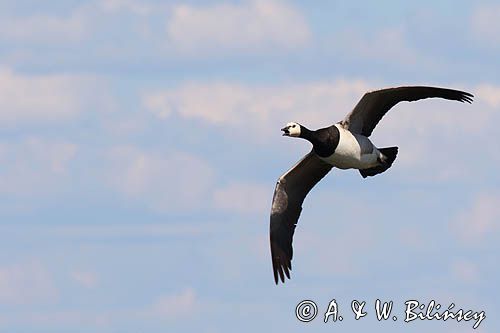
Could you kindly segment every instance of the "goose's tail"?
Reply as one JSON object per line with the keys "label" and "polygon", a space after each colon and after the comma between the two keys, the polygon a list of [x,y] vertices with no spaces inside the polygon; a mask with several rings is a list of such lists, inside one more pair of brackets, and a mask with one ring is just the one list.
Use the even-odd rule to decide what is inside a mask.
{"label": "goose's tail", "polygon": [[398,147],[389,147],[387,148],[379,148],[379,151],[382,153],[381,164],[378,166],[366,169],[358,170],[364,179],[369,176],[373,176],[383,172],[390,168],[392,164],[396,158],[398,151]]}

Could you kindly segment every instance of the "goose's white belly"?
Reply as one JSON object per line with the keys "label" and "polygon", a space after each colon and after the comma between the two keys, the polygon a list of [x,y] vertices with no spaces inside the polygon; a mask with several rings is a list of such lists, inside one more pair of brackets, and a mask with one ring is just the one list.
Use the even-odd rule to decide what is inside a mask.
{"label": "goose's white belly", "polygon": [[344,129],[340,126],[336,124],[335,126],[339,129],[340,135],[339,143],[335,150],[334,154],[325,158],[321,157],[322,160],[338,168],[343,169],[355,168],[356,169],[364,169],[373,167],[379,165],[378,159],[380,153],[367,137],[360,135],[351,133],[351,132]]}

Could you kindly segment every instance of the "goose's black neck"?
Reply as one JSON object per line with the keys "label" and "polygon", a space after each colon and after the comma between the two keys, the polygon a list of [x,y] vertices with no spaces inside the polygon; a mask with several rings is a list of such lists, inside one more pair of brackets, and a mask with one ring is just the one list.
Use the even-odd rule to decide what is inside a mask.
{"label": "goose's black neck", "polygon": [[340,134],[338,129],[334,126],[329,127],[312,131],[301,125],[301,130],[300,137],[305,139],[312,143],[314,151],[321,157],[326,157],[330,156],[334,153],[339,141]]}
{"label": "goose's black neck", "polygon": [[303,138],[309,141],[314,144],[315,139],[314,132],[305,127],[301,125],[300,131],[300,135],[299,137]]}

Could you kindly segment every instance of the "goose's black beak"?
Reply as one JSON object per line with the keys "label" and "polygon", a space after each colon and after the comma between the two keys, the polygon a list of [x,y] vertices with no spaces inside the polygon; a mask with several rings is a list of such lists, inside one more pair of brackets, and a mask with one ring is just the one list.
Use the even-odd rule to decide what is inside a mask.
{"label": "goose's black beak", "polygon": [[281,135],[284,136],[289,136],[290,132],[289,134],[289,126],[287,126],[281,129],[281,131],[285,132]]}

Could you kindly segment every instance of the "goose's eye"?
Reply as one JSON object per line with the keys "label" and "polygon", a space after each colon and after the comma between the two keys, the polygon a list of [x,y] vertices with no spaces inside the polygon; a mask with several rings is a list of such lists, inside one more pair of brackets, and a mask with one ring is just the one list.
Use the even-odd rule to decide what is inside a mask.
{"label": "goose's eye", "polygon": [[296,126],[297,125],[292,125],[292,128],[295,128]]}

